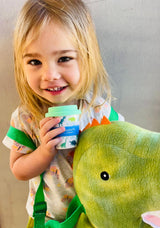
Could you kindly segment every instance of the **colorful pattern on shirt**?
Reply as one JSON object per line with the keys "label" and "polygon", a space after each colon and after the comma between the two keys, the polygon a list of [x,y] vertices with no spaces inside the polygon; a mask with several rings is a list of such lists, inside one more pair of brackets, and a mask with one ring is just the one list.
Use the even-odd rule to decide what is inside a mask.
{"label": "colorful pattern on shirt", "polygon": [[[73,170],[72,172],[74,151],[73,149],[71,150],[59,150],[48,168],[45,172],[44,177],[44,191],[45,199],[47,203],[47,216],[59,221],[63,221],[65,219],[66,213],[68,206],[75,194],[73,182]],[[37,147],[40,145],[39,128],[35,124],[31,115],[30,115],[21,108],[17,108],[12,115],[11,122],[11,126],[23,131],[28,135],[29,135]],[[92,123],[92,120],[95,119],[100,122],[104,115],[109,118],[111,111],[111,107],[106,101],[101,107],[95,108],[88,108],[88,104],[86,101],[83,105],[82,113],[80,119],[80,130],[82,131],[88,123]],[[33,212],[34,197],[40,182],[40,176],[33,178],[29,181],[29,193],[26,207],[28,212],[29,216],[32,216]],[[32,152],[31,149],[16,142],[12,140],[6,136],[3,142],[6,146],[20,153],[26,154]],[[101,104],[105,101],[101,98],[97,98],[97,104]],[[122,116],[119,114],[119,120],[124,120]]]}

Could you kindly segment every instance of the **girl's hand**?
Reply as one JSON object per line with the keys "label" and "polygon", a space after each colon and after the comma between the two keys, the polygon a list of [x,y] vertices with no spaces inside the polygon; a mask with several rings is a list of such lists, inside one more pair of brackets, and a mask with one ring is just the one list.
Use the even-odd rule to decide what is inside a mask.
{"label": "girl's hand", "polygon": [[52,130],[50,129],[54,127],[54,126],[60,122],[60,118],[57,117],[55,118],[48,117],[43,119],[40,122],[40,137],[41,143],[40,148],[41,154],[42,152],[45,156],[47,155],[52,157],[53,158],[57,152],[56,147],[56,146],[61,140],[61,138],[59,137],[55,137],[65,131],[65,129],[64,127],[60,127]]}
{"label": "girl's hand", "polygon": [[44,118],[40,123],[40,135],[41,143],[39,147],[34,151],[31,153],[26,154],[18,153],[13,149],[11,149],[10,158],[10,166],[13,173],[19,180],[28,180],[39,175],[45,171],[48,167],[50,163],[54,158],[57,152],[56,147],[57,144],[61,141],[61,137],[54,138],[58,135],[65,131],[65,128],[63,127],[58,128],[51,130],[50,129],[60,122],[60,118]]}

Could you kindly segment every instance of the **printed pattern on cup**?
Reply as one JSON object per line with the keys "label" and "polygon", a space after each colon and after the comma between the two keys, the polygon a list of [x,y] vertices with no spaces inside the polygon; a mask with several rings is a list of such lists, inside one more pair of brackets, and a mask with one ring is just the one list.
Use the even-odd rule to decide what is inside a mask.
{"label": "printed pattern on cup", "polygon": [[72,148],[76,147],[78,139],[79,131],[79,115],[71,115],[73,116],[68,116],[60,117],[61,119],[60,123],[55,126],[54,128],[60,127],[63,126],[65,127],[65,131],[61,134],[56,137],[62,137],[62,141],[58,144],[56,148],[59,149]]}

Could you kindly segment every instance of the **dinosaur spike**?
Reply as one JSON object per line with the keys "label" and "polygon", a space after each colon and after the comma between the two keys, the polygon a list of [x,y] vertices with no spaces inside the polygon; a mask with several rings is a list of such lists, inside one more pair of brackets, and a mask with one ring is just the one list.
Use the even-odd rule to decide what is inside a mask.
{"label": "dinosaur spike", "polygon": [[101,124],[94,118],[92,121],[91,127],[96,126]]}
{"label": "dinosaur spike", "polygon": [[111,124],[111,123],[107,117],[105,116],[103,116],[103,118],[101,122],[101,125]]}
{"label": "dinosaur spike", "polygon": [[95,126],[100,125],[98,121],[94,118],[92,121],[92,123],[88,123],[84,129],[83,130],[83,131],[87,130],[87,129],[92,127]]}
{"label": "dinosaur spike", "polygon": [[103,116],[103,117],[100,124],[95,118],[93,119],[91,125],[89,122],[83,130],[84,131],[88,129],[89,128],[94,127],[92,126],[104,125],[111,124],[111,123],[107,117]]}
{"label": "dinosaur spike", "polygon": [[89,122],[83,130],[84,131],[91,127],[91,124]]}

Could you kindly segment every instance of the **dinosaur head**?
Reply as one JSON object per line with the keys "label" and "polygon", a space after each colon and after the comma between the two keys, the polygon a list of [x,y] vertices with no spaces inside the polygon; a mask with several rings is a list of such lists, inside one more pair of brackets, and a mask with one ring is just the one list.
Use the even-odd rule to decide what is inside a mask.
{"label": "dinosaur head", "polygon": [[116,227],[120,228],[129,227],[148,227],[148,225],[141,225],[142,223],[141,214],[147,211],[160,210],[160,133],[151,132],[129,123],[117,121],[107,125],[101,125],[90,128],[81,133],[78,146],[75,150],[73,172],[75,188],[81,202],[85,208],[90,223],[95,227],[102,228],[106,227],[111,228]]}

